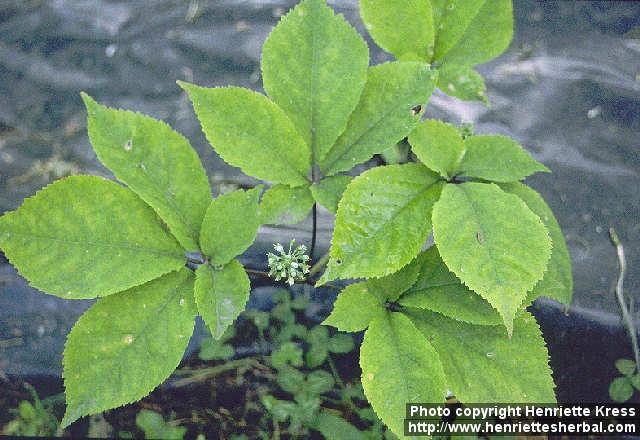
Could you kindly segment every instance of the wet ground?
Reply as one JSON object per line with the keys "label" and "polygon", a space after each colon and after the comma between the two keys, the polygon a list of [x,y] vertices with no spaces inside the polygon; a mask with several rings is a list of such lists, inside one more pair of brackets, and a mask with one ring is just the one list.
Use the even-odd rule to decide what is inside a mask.
{"label": "wet ground", "polygon": [[[550,348],[559,394],[565,400],[602,400],[614,371],[612,362],[630,351],[618,318],[618,307],[611,289],[617,275],[616,255],[606,232],[614,226],[626,247],[629,269],[625,290],[640,300],[640,12],[640,2],[542,2],[515,0],[516,34],[510,49],[498,59],[478,68],[486,76],[491,109],[479,103],[467,103],[436,93],[429,104],[428,115],[456,122],[473,122],[481,133],[499,132],[515,137],[554,172],[528,181],[546,197],[565,232],[574,264],[575,301],[567,316],[552,303],[543,301],[535,306]],[[174,82],[181,79],[204,85],[237,85],[260,90],[259,57],[262,43],[277,20],[295,2],[279,0],[153,0],[121,2],[100,0],[1,0],[0,5],[0,212],[18,207],[22,199],[52,180],[72,173],[110,175],[97,161],[87,141],[84,110],[79,94],[82,89],[108,105],[137,110],[165,120],[190,139],[205,164],[215,193],[239,186],[253,185],[255,181],[223,163],[206,143],[188,101]],[[64,336],[89,302],[65,301],[33,291],[0,256],[0,371],[12,376],[59,375]],[[293,228],[263,228],[246,262],[256,268],[264,265],[262,254],[272,242],[309,239],[310,221]],[[329,2],[365,34],[357,12],[357,0]],[[320,241],[326,249],[332,225],[331,215],[322,212]],[[320,316],[333,298],[317,293]],[[382,62],[388,57],[371,44],[372,62]]]}

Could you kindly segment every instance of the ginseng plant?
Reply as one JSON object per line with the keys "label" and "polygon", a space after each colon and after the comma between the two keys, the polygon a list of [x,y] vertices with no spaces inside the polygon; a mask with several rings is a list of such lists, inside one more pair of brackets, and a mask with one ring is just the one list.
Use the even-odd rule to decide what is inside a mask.
{"label": "ginseng plant", "polygon": [[[68,337],[63,361],[67,406],[63,426],[79,418],[139,400],[165,380],[180,363],[198,313],[218,339],[244,309],[250,292],[249,278],[237,259],[254,241],[260,224],[298,223],[313,211],[314,247],[317,203],[337,215],[329,254],[315,262],[305,282],[312,283],[324,267],[318,286],[337,279],[358,280],[342,290],[326,323],[346,332],[366,331],[359,358],[365,395],[380,418],[400,437],[407,402],[442,403],[449,394],[466,403],[555,402],[554,385],[540,328],[525,307],[542,294],[569,305],[572,289],[570,258],[559,225],[541,196],[521,182],[527,175],[550,171],[513,140],[503,135],[475,135],[469,129],[422,117],[435,87],[459,99],[487,101],[484,82],[474,66],[499,56],[511,41],[513,25],[511,0],[361,0],[362,21],[377,44],[398,59],[370,67],[368,47],[356,30],[321,0],[304,0],[283,17],[264,43],[261,66],[265,94],[237,87],[207,88],[179,81],[191,100],[206,137],[222,160],[271,185],[260,198],[262,187],[225,194],[213,199],[203,167],[186,139],[161,122],[139,114],[105,107],[84,94],[90,140],[100,160],[123,185],[97,177],[75,176],[55,182],[0,219],[0,248],[33,287],[66,299],[99,298],[79,320]],[[407,163],[373,167],[354,178],[351,169],[407,140],[412,152]],[[307,259],[295,254],[305,269],[279,275],[290,283],[305,277]],[[271,264],[284,261],[285,253],[268,257]]]}

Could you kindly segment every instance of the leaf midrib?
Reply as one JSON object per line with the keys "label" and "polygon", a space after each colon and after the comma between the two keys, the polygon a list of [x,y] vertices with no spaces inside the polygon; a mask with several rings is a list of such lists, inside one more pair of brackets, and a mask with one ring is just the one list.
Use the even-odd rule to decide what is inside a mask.
{"label": "leaf midrib", "polygon": [[16,235],[27,238],[32,238],[66,244],[75,245],[79,247],[84,247],[89,246],[111,248],[117,249],[138,250],[146,253],[158,255],[163,255],[182,258],[176,254],[160,250],[137,246],[127,245],[120,243],[109,243],[94,241],[89,241],[83,242],[71,240],[67,240],[54,237],[10,231],[9,234]]}

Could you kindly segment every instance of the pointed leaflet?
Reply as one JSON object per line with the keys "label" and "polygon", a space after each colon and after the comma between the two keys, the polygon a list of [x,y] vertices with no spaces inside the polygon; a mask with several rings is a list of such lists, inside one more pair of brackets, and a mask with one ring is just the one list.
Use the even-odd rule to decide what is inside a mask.
{"label": "pointed leaflet", "polygon": [[248,300],[250,291],[250,281],[242,265],[236,260],[232,260],[221,269],[217,269],[208,264],[199,266],[196,272],[195,295],[198,311],[209,328],[214,338],[219,339],[230,324],[231,325],[238,316],[244,309]]}
{"label": "pointed leaflet", "polygon": [[334,304],[332,312],[322,324],[334,326],[341,331],[355,332],[363,330],[367,327],[372,320],[378,317],[383,317],[386,312],[383,302],[375,295],[370,292],[368,288],[367,282],[360,282],[348,286],[340,292]]}
{"label": "pointed leaflet", "polygon": [[283,111],[266,97],[256,92],[238,87],[212,88],[205,88],[182,82],[178,84],[188,93],[203,130],[209,142],[223,160],[234,166],[241,168],[243,172],[257,178],[296,186],[308,183],[307,176],[310,166],[310,148],[297,132],[295,127]]}
{"label": "pointed leaflet", "polygon": [[470,288],[478,293],[496,308],[502,317],[510,334],[514,317],[524,300],[526,295],[543,276],[551,251],[551,244],[548,233],[541,220],[517,196],[503,192],[497,185],[470,182],[457,185],[447,184],[433,210],[434,239],[440,254],[449,269]]}
{"label": "pointed leaflet", "polygon": [[548,353],[538,325],[533,317],[526,312],[515,320],[512,338],[507,337],[502,326],[478,326],[449,319],[437,313],[414,309],[406,312],[413,323],[434,346],[440,358],[449,387],[459,401],[467,403],[555,403],[554,384],[548,362]]}
{"label": "pointed leaflet", "polygon": [[440,90],[449,95],[465,101],[480,101],[489,107],[489,102],[486,95],[486,86],[483,77],[477,71],[472,68],[467,66],[451,65],[448,64],[439,69],[438,82],[437,86]]}
{"label": "pointed leaflet", "polygon": [[521,183],[500,184],[503,190],[509,193],[514,194],[524,201],[533,212],[538,215],[548,230],[552,243],[551,255],[547,269],[543,277],[529,294],[527,298],[526,306],[539,296],[545,296],[556,300],[566,305],[570,304],[572,299],[573,283],[571,264],[571,258],[563,235],[559,225],[553,213],[542,197],[535,190]]}
{"label": "pointed leaflet", "polygon": [[513,31],[512,0],[432,0],[434,27],[437,31],[435,38],[435,53],[432,61],[437,61],[443,64],[452,64],[464,66],[476,65],[490,60],[501,54],[508,46],[511,40]]}
{"label": "pointed leaflet", "polygon": [[224,264],[243,252],[254,242],[260,223],[258,209],[258,199],[263,186],[261,185],[248,191],[239,190],[221,195],[212,201],[205,215],[200,235],[200,242],[202,251],[210,260],[212,264]]}
{"label": "pointed leaflet", "polygon": [[272,187],[264,193],[260,206],[260,222],[264,224],[293,224],[298,223],[305,219],[313,206],[314,200],[308,186],[291,187],[287,185],[281,185],[279,184]]}
{"label": "pointed leaflet", "polygon": [[402,306],[431,310],[442,314],[450,318],[478,325],[498,325],[502,323],[502,319],[496,310],[486,301],[476,293],[467,288],[446,266],[440,257],[434,245],[426,251],[419,255],[418,259],[421,263],[419,277],[413,286],[403,294],[399,301]]}
{"label": "pointed leaflet", "polygon": [[311,191],[316,202],[317,202],[331,212],[335,214],[338,208],[338,204],[349,183],[353,180],[353,176],[339,175],[334,176],[330,176],[322,179],[317,183],[310,187]]}
{"label": "pointed leaflet", "polygon": [[109,295],[143,283],[184,266],[184,252],[176,241],[165,229],[153,210],[131,191],[103,178],[88,176],[74,176],[55,182],[24,201],[21,207],[0,217],[0,246],[11,262],[33,286],[47,293],[69,299],[92,298]]}
{"label": "pointed leaflet", "polygon": [[410,135],[408,139],[412,149],[420,161],[432,170],[437,172],[444,178],[449,179],[455,175],[465,151],[462,137],[459,131],[455,126],[436,120],[427,120],[417,125]]}
{"label": "pointed leaflet", "polygon": [[193,301],[193,274],[184,268],[141,286],[98,300],[75,324],[66,342],[63,362],[67,409],[62,425],[66,426],[84,415],[94,414],[139,400],[147,395],[173,372],[181,360],[193,330],[196,311]]}
{"label": "pointed leaflet", "polygon": [[536,172],[549,172],[548,168],[531,157],[529,153],[516,142],[508,137],[497,135],[482,135],[467,137],[464,142],[465,153],[459,166],[458,173],[466,176],[473,177],[499,182],[508,182],[520,180]]}
{"label": "pointed leaflet", "polygon": [[264,43],[262,57],[262,68],[264,87],[270,97],[287,114],[311,149],[314,163],[319,163],[345,127],[349,116],[357,104],[366,81],[369,56],[367,45],[354,28],[347,23],[342,16],[335,15],[323,0],[304,0],[282,18]]}
{"label": "pointed leaflet", "polygon": [[437,75],[427,64],[418,62],[391,62],[369,68],[368,78],[359,103],[350,118],[346,128],[320,164],[323,175],[332,175],[342,171],[346,171],[394,145],[408,135],[419,121],[422,113],[422,106],[426,104],[434,88]]}
{"label": "pointed leaflet", "polygon": [[360,13],[364,24],[376,43],[382,48],[396,56],[396,58],[406,60],[429,61],[433,55],[434,35],[433,16],[430,0],[360,0]]}
{"label": "pointed leaflet", "polygon": [[402,436],[406,404],[419,402],[444,403],[447,391],[447,384],[438,354],[434,348],[407,317],[399,313],[387,313],[384,317],[378,318],[371,322],[365,334],[360,353],[360,364],[362,371],[362,383],[366,397],[378,416],[395,434]]}
{"label": "pointed leaflet", "polygon": [[431,229],[431,210],[441,191],[442,183],[437,176],[420,164],[413,163],[373,168],[354,179],[345,192],[339,206],[330,253],[331,257],[321,283],[337,278],[378,277],[394,273],[407,264],[416,256],[424,243]]}
{"label": "pointed leaflet", "polygon": [[200,228],[204,214],[211,200],[211,194],[207,177],[198,156],[187,140],[163,122],[134,112],[112,109],[99,104],[83,92],[82,97],[88,110],[88,129],[90,140],[100,161],[112,171],[116,177],[135,192],[152,207],[168,226],[172,233],[186,250],[193,251],[198,250],[198,239]]}
{"label": "pointed leaflet", "polygon": [[408,289],[415,283],[420,273],[422,262],[416,257],[413,261],[397,271],[381,278],[372,278],[366,281],[369,291],[379,298],[382,303],[387,302],[394,302]]}

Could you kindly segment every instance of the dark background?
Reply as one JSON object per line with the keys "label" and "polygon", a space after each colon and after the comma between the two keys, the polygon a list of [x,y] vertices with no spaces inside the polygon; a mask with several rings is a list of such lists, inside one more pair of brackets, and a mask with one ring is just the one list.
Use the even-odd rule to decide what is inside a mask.
{"label": "dark background", "polygon": [[[623,241],[629,262],[626,293],[640,300],[640,271],[640,2],[514,1],[516,21],[514,40],[505,55],[478,68],[486,77],[491,108],[435,93],[429,104],[427,115],[456,123],[473,122],[480,133],[502,133],[515,137],[554,172],[527,180],[547,199],[565,232],[573,261],[575,282],[574,305],[566,311],[556,303],[541,299],[534,307],[549,347],[560,400],[605,401],[615,359],[632,355],[619,319],[619,309],[612,290],[617,274],[616,254],[608,239],[608,227],[614,226]],[[140,111],[162,119],[187,136],[199,153],[210,176],[214,194],[241,186],[251,186],[256,182],[223,163],[206,143],[190,104],[174,81],[181,79],[204,85],[237,85],[261,90],[259,63],[261,46],[272,26],[296,2],[279,0],[153,0],[120,2],[101,0],[0,0],[0,212],[17,208],[23,199],[49,182],[69,174],[111,175],[97,161],[86,136],[86,115],[79,94],[82,89],[108,105]],[[64,337],[89,301],[64,301],[29,288],[0,254],[0,375],[19,378],[43,376],[59,384]],[[275,241],[309,240],[310,221],[292,228],[264,227],[246,262],[255,266],[264,266],[263,251]],[[357,0],[328,2],[366,35],[358,16]],[[327,247],[332,225],[331,214],[321,212],[321,248]],[[373,64],[389,59],[368,37]],[[321,304],[316,309],[319,317],[326,312],[332,297],[317,295]]]}

